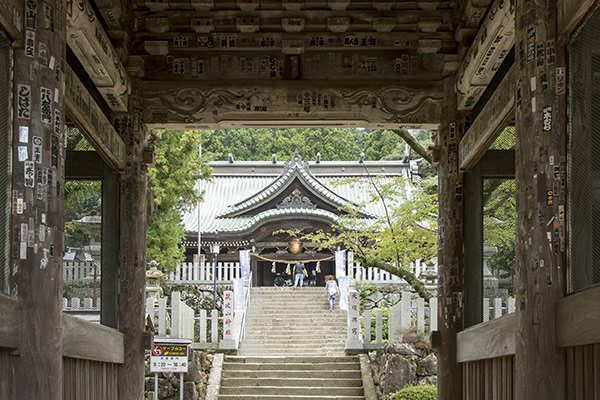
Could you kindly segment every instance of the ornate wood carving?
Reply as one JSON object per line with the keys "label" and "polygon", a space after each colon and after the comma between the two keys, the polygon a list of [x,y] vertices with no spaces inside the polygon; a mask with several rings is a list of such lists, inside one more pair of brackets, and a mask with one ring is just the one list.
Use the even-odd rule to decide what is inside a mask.
{"label": "ornate wood carving", "polygon": [[457,85],[458,93],[458,110],[468,110],[473,108],[492,79],[508,53],[514,44],[515,27],[514,4],[513,0],[495,0],[488,12],[473,42],[459,68]]}
{"label": "ornate wood carving", "polygon": [[129,79],[126,71],[108,36],[88,0],[79,1],[69,1],[67,9],[67,41],[70,47],[86,70],[92,80],[111,109],[115,111],[127,111],[127,96],[130,89]]}
{"label": "ornate wood carving", "polygon": [[108,119],[102,112],[92,97],[68,65],[65,71],[65,79],[66,97],[65,102],[69,117],[73,119],[85,133],[86,137],[93,143],[95,148],[110,165],[118,170],[123,170],[125,166],[127,157],[125,144]]}
{"label": "ornate wood carving", "polygon": [[509,118],[514,115],[516,67],[513,66],[506,75],[494,94],[479,114],[459,144],[459,165],[462,170],[466,170],[476,162],[487,150],[489,146],[494,139],[497,132],[505,126],[501,125]]}
{"label": "ornate wood carving", "polygon": [[253,124],[262,125],[293,120],[302,121],[307,125],[315,124],[338,123],[343,120],[356,122],[363,125],[373,124],[398,127],[398,125],[417,127],[435,125],[439,118],[442,97],[440,84],[424,82],[410,86],[360,87],[352,87],[351,83],[343,87],[332,87],[331,82],[316,82],[313,89],[306,89],[306,85],[299,85],[289,82],[285,87],[269,85],[238,84],[234,87],[205,87],[192,82],[180,82],[167,85],[162,83],[146,83],[144,87],[145,122],[154,127],[181,126],[215,127],[221,124],[235,124],[240,121],[249,121]]}

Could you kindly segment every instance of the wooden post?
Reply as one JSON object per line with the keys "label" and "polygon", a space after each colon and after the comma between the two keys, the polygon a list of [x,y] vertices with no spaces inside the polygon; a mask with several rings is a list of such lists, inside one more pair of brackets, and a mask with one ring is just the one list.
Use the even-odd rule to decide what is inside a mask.
{"label": "wooden post", "polygon": [[120,229],[119,306],[118,314],[120,331],[124,334],[125,346],[125,363],[119,371],[119,399],[142,400],[144,391],[144,353],[143,342],[144,320],[146,254],[146,207],[147,173],[142,154],[147,144],[147,134],[141,123],[141,102],[137,91],[130,97],[129,113],[115,118],[114,123],[116,129],[125,140],[127,147],[127,165],[121,178],[120,197]]}
{"label": "wooden post", "polygon": [[440,161],[438,169],[439,189],[439,218],[438,223],[439,239],[438,244],[439,284],[439,318],[440,346],[438,350],[438,391],[440,400],[455,400],[461,398],[462,373],[456,358],[456,334],[461,330],[463,322],[463,281],[462,277],[463,265],[463,209],[462,176],[458,167],[458,149],[461,127],[458,121],[456,102],[456,94],[454,90],[454,77],[446,78],[444,105],[443,111],[444,119],[440,127],[436,143],[440,149]]}
{"label": "wooden post", "polygon": [[64,155],[63,151],[64,91],[64,75],[66,40],[65,2],[57,0],[43,1],[14,1],[13,6],[24,19],[25,25],[19,42],[22,46],[14,50],[14,116],[12,188],[13,201],[12,218],[12,266],[14,275],[12,293],[20,298],[22,305],[20,344],[16,370],[16,396],[20,399],[62,400],[63,383],[62,372],[62,297],[63,283],[62,266],[63,244]]}
{"label": "wooden post", "polygon": [[559,63],[560,49],[554,48],[557,41],[556,29],[557,7],[555,0],[537,0],[529,1],[517,0],[516,5],[516,65],[518,69],[516,91],[516,181],[517,203],[517,300],[516,309],[517,321],[515,371],[515,394],[517,400],[537,398],[548,400],[565,399],[565,355],[557,346],[556,332],[557,318],[557,300],[564,295],[564,280],[565,258],[560,242],[564,236],[565,176],[566,167],[565,148],[565,108],[564,87],[558,86],[556,76],[563,63]]}
{"label": "wooden post", "polygon": [[106,326],[117,328],[118,324],[117,312],[118,308],[118,269],[119,264],[118,253],[119,248],[118,223],[119,217],[118,204],[119,177],[106,164],[104,167],[102,183],[102,252],[101,309],[101,323]]}

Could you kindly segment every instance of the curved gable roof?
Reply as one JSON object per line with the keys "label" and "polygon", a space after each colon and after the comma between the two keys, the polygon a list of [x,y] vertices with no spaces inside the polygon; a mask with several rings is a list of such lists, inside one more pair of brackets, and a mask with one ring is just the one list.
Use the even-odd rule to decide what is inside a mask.
{"label": "curved gable roof", "polygon": [[[265,204],[269,203],[291,186],[296,179],[311,193],[335,209],[357,209],[358,205],[340,196],[325,186],[316,178],[310,172],[308,163],[303,160],[297,153],[291,161],[285,163],[284,171],[271,183],[263,189],[228,208],[225,212],[221,213],[217,218],[227,218],[243,216]],[[373,218],[376,216],[361,211],[360,215],[369,218]]]}

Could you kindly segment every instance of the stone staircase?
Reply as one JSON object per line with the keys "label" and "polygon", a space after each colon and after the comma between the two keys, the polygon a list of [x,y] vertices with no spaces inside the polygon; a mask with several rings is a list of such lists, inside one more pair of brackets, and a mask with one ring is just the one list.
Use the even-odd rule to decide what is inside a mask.
{"label": "stone staircase", "polygon": [[307,399],[320,400],[335,399],[364,400],[364,395],[359,361],[357,356],[346,356],[344,350],[346,338],[346,313],[338,309],[328,312],[325,288],[265,288],[252,288],[246,319],[246,335],[240,346],[239,356],[225,356],[219,400],[232,399]]}

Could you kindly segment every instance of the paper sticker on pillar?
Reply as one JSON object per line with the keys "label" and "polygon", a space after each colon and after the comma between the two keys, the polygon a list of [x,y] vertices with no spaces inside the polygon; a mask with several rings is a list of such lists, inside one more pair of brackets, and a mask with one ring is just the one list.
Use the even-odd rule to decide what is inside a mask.
{"label": "paper sticker on pillar", "polygon": [[31,30],[26,30],[25,41],[25,55],[33,58],[35,54],[35,35],[36,37],[35,31]]}
{"label": "paper sticker on pillar", "polygon": [[556,95],[558,96],[562,96],[565,94],[566,90],[566,76],[565,67],[558,67],[557,66],[555,75],[556,77]]}
{"label": "paper sticker on pillar", "polygon": [[18,131],[19,142],[22,143],[28,143],[29,139],[29,128],[26,126],[19,126]]}
{"label": "paper sticker on pillar", "polygon": [[17,153],[18,151],[18,160],[19,162],[23,162],[27,160],[28,158],[28,150],[27,146],[18,146]]}
{"label": "paper sticker on pillar", "polygon": [[533,61],[535,60],[536,52],[536,28],[537,27],[533,26],[527,29],[527,57],[526,59],[528,63]]}
{"label": "paper sticker on pillar", "polygon": [[549,207],[553,206],[554,202],[554,191],[552,190],[547,190],[546,193],[546,203],[548,207]]}
{"label": "paper sticker on pillar", "polygon": [[52,122],[52,90],[49,88],[41,87],[40,92],[40,108],[41,106],[40,114],[40,118],[41,122],[50,125]]}
{"label": "paper sticker on pillar", "polygon": [[41,164],[42,162],[42,148],[43,142],[41,137],[39,136],[34,136],[32,139],[32,157],[33,161],[37,164]]}
{"label": "paper sticker on pillar", "polygon": [[33,188],[35,185],[35,165],[33,161],[25,161],[24,170],[24,186],[27,187]]}
{"label": "paper sticker on pillar", "polygon": [[542,113],[542,121],[543,129],[546,133],[552,130],[552,109],[551,105],[543,108]]}
{"label": "paper sticker on pillar", "polygon": [[30,119],[31,113],[31,88],[29,85],[19,84],[17,88],[17,117],[23,119]]}

